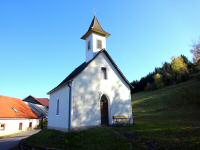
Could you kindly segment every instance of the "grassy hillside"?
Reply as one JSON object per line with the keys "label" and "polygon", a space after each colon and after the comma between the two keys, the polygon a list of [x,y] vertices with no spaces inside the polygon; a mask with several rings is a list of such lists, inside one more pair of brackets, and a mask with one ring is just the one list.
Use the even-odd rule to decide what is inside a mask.
{"label": "grassy hillside", "polygon": [[117,127],[105,127],[89,129],[88,130],[72,133],[65,134],[60,132],[50,130],[43,131],[40,133],[31,137],[24,142],[35,145],[53,147],[64,149],[127,149],[127,150],[134,149],[200,149],[200,79],[194,79],[187,82],[161,89],[156,91],[133,94],[133,109],[135,117],[135,123],[133,126]]}
{"label": "grassy hillside", "polygon": [[143,92],[133,95],[133,110],[135,114],[135,119],[136,125],[130,129],[139,135],[140,139],[136,144],[141,143],[141,145],[147,142],[153,143],[153,146],[158,149],[190,149],[188,148],[197,149],[200,145],[200,79],[193,79],[193,80],[158,90],[149,92]]}
{"label": "grassy hillside", "polygon": [[186,127],[192,127],[192,128],[200,126],[200,82],[198,79],[194,79],[187,82],[165,88],[160,90],[149,92],[144,92],[133,95],[133,110],[135,114],[136,118],[136,124],[138,124],[144,122],[145,125],[148,121],[148,125],[152,125],[152,128],[147,128],[156,130],[156,128],[154,129],[153,126],[162,125],[166,127],[164,128],[170,128],[170,124],[174,128],[176,127],[181,128],[181,126]]}

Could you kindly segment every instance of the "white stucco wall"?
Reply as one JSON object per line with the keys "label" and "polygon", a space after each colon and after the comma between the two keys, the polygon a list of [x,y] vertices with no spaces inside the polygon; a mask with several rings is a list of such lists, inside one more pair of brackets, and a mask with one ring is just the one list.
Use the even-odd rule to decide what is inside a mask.
{"label": "white stucco wall", "polygon": [[[132,116],[132,110],[131,99],[130,88],[119,75],[116,70],[111,64],[105,55],[102,53],[94,59],[82,73],[79,74],[74,80],[72,84],[72,128],[83,126],[88,126],[99,125],[101,124],[100,107],[100,99],[103,93],[108,97],[109,101],[109,123],[111,124],[113,123],[112,116],[117,115],[122,115],[127,116],[131,118]],[[106,80],[104,79],[102,74],[101,67],[107,67],[107,73],[108,79]]]}
{"label": "white stucco wall", "polygon": [[[29,130],[30,129],[29,127],[29,123],[32,122],[32,129],[36,128],[39,124],[39,119],[28,119],[9,118],[8,119],[4,118],[0,118],[0,124],[5,124],[5,130],[0,130],[0,136],[3,136],[11,134],[16,133],[23,131]],[[22,130],[19,130],[19,123],[22,123]]]}
{"label": "white stucco wall", "polygon": [[[99,34],[92,33],[86,40],[86,61],[87,61],[91,60],[96,53],[101,50],[101,49],[98,49],[97,46],[97,40],[101,40],[102,41],[102,50],[103,49],[105,48],[106,50],[106,37],[98,35]],[[91,48],[92,49],[88,50],[88,41],[92,42],[91,43]]]}
{"label": "white stucco wall", "polygon": [[[51,94],[50,95],[49,105],[48,118],[48,128],[53,129],[61,130],[66,131],[67,131],[68,127],[68,123],[69,105],[69,88],[67,85],[56,91]],[[57,116],[57,101],[59,98],[59,113]]]}

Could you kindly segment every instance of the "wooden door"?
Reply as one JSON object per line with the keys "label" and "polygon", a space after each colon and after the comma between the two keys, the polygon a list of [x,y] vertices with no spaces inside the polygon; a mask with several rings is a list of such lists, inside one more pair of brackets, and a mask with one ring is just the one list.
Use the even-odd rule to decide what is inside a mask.
{"label": "wooden door", "polygon": [[108,125],[109,124],[108,109],[108,101],[105,95],[104,94],[101,98],[100,105],[101,109],[100,107],[101,113],[101,125]]}

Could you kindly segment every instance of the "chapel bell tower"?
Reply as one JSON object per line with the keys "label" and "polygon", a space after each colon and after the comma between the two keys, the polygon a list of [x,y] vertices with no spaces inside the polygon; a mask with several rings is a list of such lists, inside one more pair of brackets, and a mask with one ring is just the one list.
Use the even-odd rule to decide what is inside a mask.
{"label": "chapel bell tower", "polygon": [[96,16],[95,15],[92,21],[88,30],[81,38],[82,39],[86,41],[86,62],[87,62],[92,59],[97,52],[103,49],[106,49],[106,38],[109,37],[110,34],[103,29],[100,24]]}

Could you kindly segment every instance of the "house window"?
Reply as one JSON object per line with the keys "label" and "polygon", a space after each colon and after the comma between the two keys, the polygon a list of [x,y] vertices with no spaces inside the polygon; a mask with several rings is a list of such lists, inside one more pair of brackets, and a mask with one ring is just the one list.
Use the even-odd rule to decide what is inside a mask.
{"label": "house window", "polygon": [[0,130],[5,130],[5,124],[0,124]]}
{"label": "house window", "polygon": [[88,41],[87,45],[87,49],[90,50],[91,48],[91,41]]}
{"label": "house window", "polygon": [[56,115],[59,115],[59,100],[58,98],[57,103]]}
{"label": "house window", "polygon": [[107,77],[107,68],[106,67],[102,67],[101,69],[103,74],[103,77],[106,81]]}
{"label": "house window", "polygon": [[101,40],[97,40],[97,49],[102,49],[102,41]]}
{"label": "house window", "polygon": [[22,129],[23,124],[21,123],[19,123],[19,130],[23,130]]}
{"label": "house window", "polygon": [[32,128],[32,122],[29,122],[29,128]]}

